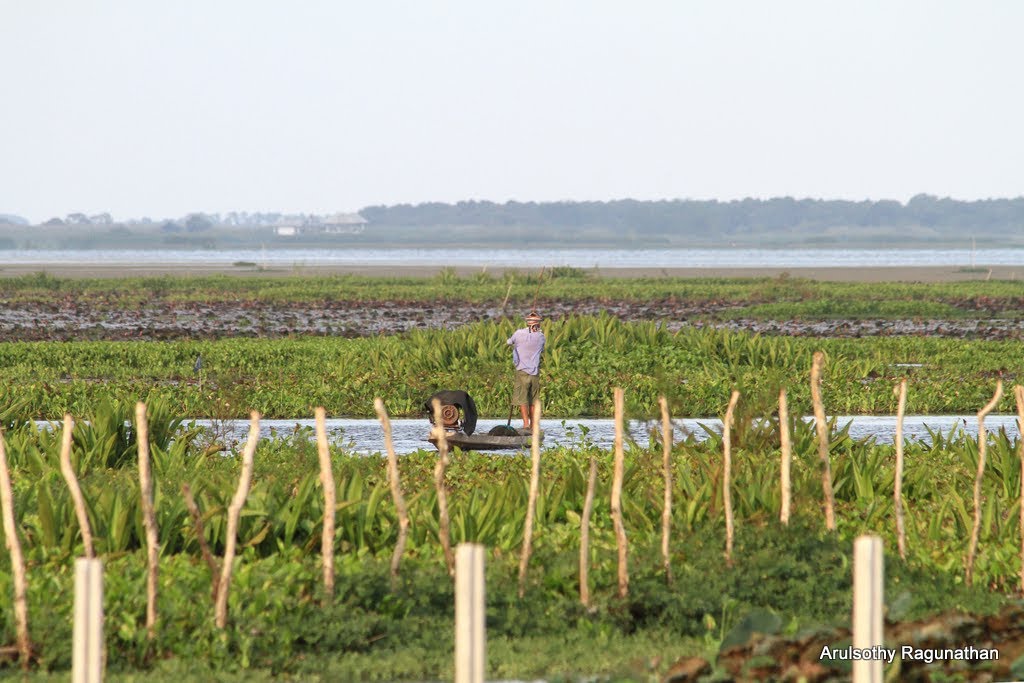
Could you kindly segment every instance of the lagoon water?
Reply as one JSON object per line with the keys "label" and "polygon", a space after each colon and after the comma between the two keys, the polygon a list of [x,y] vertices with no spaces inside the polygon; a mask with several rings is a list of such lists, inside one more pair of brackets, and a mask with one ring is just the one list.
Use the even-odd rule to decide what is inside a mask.
{"label": "lagoon water", "polygon": [[0,264],[141,264],[180,263],[202,265],[230,265],[240,262],[279,267],[328,266],[388,266],[397,265],[532,268],[562,266],[581,268],[735,268],[752,267],[775,268],[825,267],[946,266],[966,266],[974,264],[1009,266],[1024,265],[1024,249],[979,249],[972,253],[970,249],[749,249],[745,248],[705,249],[404,249],[397,248],[296,249],[150,250],[24,250],[0,250]]}
{"label": "lagoon water", "polygon": [[[544,447],[580,444],[583,437],[603,449],[611,449],[614,437],[614,422],[610,419],[552,419],[542,420],[542,427],[545,433]],[[347,446],[355,452],[370,455],[384,452],[383,434],[379,421],[371,419],[333,419],[326,422],[329,441]],[[976,437],[978,431],[976,415],[942,416],[913,415],[904,417],[904,434],[907,439],[930,441],[929,429],[947,435],[954,429]],[[896,420],[895,416],[837,416],[837,423],[840,428],[850,423],[850,436],[854,438],[873,437],[879,442],[891,442],[895,434]],[[425,419],[394,419],[392,423],[393,446],[397,454],[407,454],[422,448],[434,450],[426,440],[429,426]],[[261,438],[296,435],[300,438],[313,439],[313,419],[261,420]],[[675,419],[675,439],[681,439],[687,432],[699,440],[706,439],[709,431],[721,433],[720,419]],[[234,445],[244,443],[248,430],[248,420],[232,420],[217,422],[196,419],[196,425],[208,427],[225,435],[228,442]],[[994,432],[1004,428],[1013,439],[1019,435],[1015,415],[989,415],[985,423],[986,431]],[[660,423],[634,421],[629,424],[630,436],[640,444],[647,444],[651,428],[660,431]],[[491,427],[505,424],[505,420],[480,419],[477,424],[477,433],[485,434]],[[514,453],[514,451],[499,451],[496,453]]]}

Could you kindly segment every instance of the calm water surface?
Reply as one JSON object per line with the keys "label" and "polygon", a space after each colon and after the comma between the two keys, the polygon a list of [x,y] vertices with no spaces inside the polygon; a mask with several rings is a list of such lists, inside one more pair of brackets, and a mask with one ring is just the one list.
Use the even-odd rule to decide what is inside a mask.
{"label": "calm water surface", "polygon": [[[614,422],[610,419],[575,419],[567,420],[549,419],[541,422],[545,434],[544,447],[579,444],[584,436],[602,449],[611,449],[614,437]],[[384,452],[383,435],[379,421],[370,419],[327,419],[328,438],[333,442],[339,442],[364,455]],[[967,434],[977,436],[977,420],[975,415],[949,416],[918,416],[905,416],[904,423],[905,438],[929,441],[928,428],[947,434],[954,429],[961,429]],[[429,425],[425,419],[392,419],[393,446],[397,454],[407,454],[422,448],[434,449],[426,440]],[[892,416],[838,416],[838,426],[849,424],[852,438],[874,437],[880,442],[891,442],[894,436],[896,419]],[[299,433],[304,438],[312,438],[312,432],[301,431],[303,427],[313,428],[313,419],[295,420],[261,420],[261,437],[284,436]],[[675,421],[675,435],[678,439],[691,432],[698,440],[707,439],[709,429],[720,434],[721,422],[716,419],[684,419]],[[243,442],[248,432],[248,420],[221,421],[196,420],[197,424],[220,430],[235,444]],[[1011,415],[991,415],[986,418],[986,430],[992,433],[1003,427],[1011,437],[1018,437],[1016,417]],[[651,428],[660,430],[660,423],[631,422],[629,426],[630,436],[645,445]],[[504,420],[480,419],[477,425],[477,433],[485,434],[493,426],[506,424]]]}

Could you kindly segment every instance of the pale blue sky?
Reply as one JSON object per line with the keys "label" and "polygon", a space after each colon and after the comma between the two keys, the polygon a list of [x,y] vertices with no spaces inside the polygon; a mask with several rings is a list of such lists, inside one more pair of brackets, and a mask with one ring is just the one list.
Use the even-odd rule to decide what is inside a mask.
{"label": "pale blue sky", "polygon": [[532,201],[687,198],[798,197],[906,200],[920,192],[965,199],[1024,196],[1024,1],[728,1],[620,2],[539,0],[418,2],[108,1],[0,0],[0,213],[16,213],[37,221],[74,212],[110,211],[115,218],[179,216],[191,211],[347,212],[370,204],[475,199]]}

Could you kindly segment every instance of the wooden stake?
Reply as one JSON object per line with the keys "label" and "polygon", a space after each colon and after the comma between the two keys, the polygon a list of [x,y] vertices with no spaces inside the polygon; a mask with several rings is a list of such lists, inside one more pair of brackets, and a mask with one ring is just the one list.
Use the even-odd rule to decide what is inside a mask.
{"label": "wooden stake", "polygon": [[819,454],[822,467],[822,483],[825,507],[826,529],[833,532],[836,528],[834,508],[834,500],[829,455],[829,434],[821,394],[821,371],[824,360],[824,353],[819,351],[814,353],[811,374],[811,387]]}
{"label": "wooden stake", "polygon": [[995,407],[1002,396],[1003,388],[1001,380],[999,380],[993,398],[977,413],[978,425],[978,463],[973,494],[974,516],[966,569],[966,585],[972,585],[973,579],[973,572],[980,531],[982,510],[981,509],[981,493],[987,449],[987,438],[984,426],[984,419]]}
{"label": "wooden stake", "polygon": [[539,442],[539,423],[541,415],[540,400],[535,400],[532,407],[532,441],[531,445],[532,463],[528,503],[524,528],[524,539],[520,558],[518,584],[518,594],[520,598],[524,597],[527,567],[532,550],[533,525],[539,485],[540,455]]}
{"label": "wooden stake", "polygon": [[725,512],[726,528],[726,561],[728,565],[732,566],[732,554],[734,542],[734,524],[731,494],[731,429],[733,424],[734,412],[740,393],[733,389],[723,423],[723,503]]}
{"label": "wooden stake", "polygon": [[597,459],[591,455],[587,489],[581,519],[581,539],[579,563],[580,567],[580,600],[584,607],[590,607],[589,570],[589,542],[590,520],[592,512],[597,476]]}
{"label": "wooden stake", "polygon": [[102,681],[104,661],[103,615],[103,565],[99,559],[79,558],[75,562],[75,577],[74,590],[72,656],[72,683],[98,683]]}
{"label": "wooden stake", "polygon": [[[884,603],[883,558],[883,546],[881,538],[874,536],[861,536],[856,539],[854,545],[853,611],[852,626],[852,647],[862,650],[883,646],[884,637],[883,608]],[[853,660],[853,682],[858,683],[883,683],[883,662],[879,657],[872,660]]]}
{"label": "wooden stake", "polygon": [[484,561],[486,549],[483,545],[463,543],[457,547],[457,566],[455,574],[455,683],[484,683],[486,670],[485,591]]}
{"label": "wooden stake", "polygon": [[400,564],[407,538],[410,522],[400,482],[397,457],[393,447],[391,426],[389,418],[382,400],[378,398],[374,401],[375,410],[382,425],[385,446],[388,458],[387,465],[388,476],[391,493],[397,512],[399,524],[399,534],[392,557],[390,568],[392,588],[396,588]]}
{"label": "wooden stake", "polygon": [[787,395],[786,388],[781,388],[779,396],[779,422],[781,457],[781,501],[780,520],[783,524],[788,526],[791,510],[791,463],[792,455]]}
{"label": "wooden stake", "polygon": [[623,430],[624,396],[622,388],[615,388],[613,394],[615,423],[613,481],[611,493],[611,514],[616,537],[618,553],[618,595],[622,598],[627,597],[629,580],[627,561],[628,561],[628,542],[624,526],[621,503],[622,488],[624,473]]}
{"label": "wooden stake", "polygon": [[434,473],[434,478],[439,510],[439,536],[449,574],[454,577],[455,567],[455,560],[450,539],[450,525],[447,495],[447,489],[445,485],[445,471],[449,462],[447,438],[441,413],[441,402],[435,398],[433,404],[435,423],[435,432],[439,454]]}
{"label": "wooden stake", "polygon": [[215,623],[218,628],[225,628],[227,619],[227,601],[237,540],[237,528],[241,510],[247,497],[251,482],[253,465],[253,459],[259,437],[259,414],[252,410],[248,438],[242,454],[241,472],[238,486],[229,506],[225,545],[225,553],[221,569],[221,574],[216,596],[215,611]]}
{"label": "wooden stake", "polygon": [[670,556],[670,537],[672,510],[672,496],[671,453],[673,445],[673,431],[666,398],[661,395],[659,402],[662,420],[664,499],[662,517],[662,552],[663,566],[667,583],[672,584],[672,578]]}
{"label": "wooden stake", "polygon": [[898,385],[894,388],[894,392],[898,397],[897,418],[895,440],[896,457],[894,491],[894,503],[898,550],[901,559],[906,560],[906,541],[902,495],[902,484],[904,464],[903,424],[906,404],[907,388],[907,379],[902,379]]}
{"label": "wooden stake", "polygon": [[1021,550],[1021,564],[1019,588],[1020,593],[1024,593],[1024,386],[1018,385],[1014,387],[1015,400],[1017,409],[1019,438],[1018,439],[1018,450],[1021,469],[1021,497],[1019,517]]}
{"label": "wooden stake", "polygon": [[137,402],[136,409],[137,448],[139,465],[140,497],[147,547],[147,608],[146,617],[147,639],[152,640],[156,637],[155,628],[157,617],[157,597],[159,550],[158,531],[154,507],[152,479],[149,458],[149,441],[146,405],[142,402]]}
{"label": "wooden stake", "polygon": [[13,503],[13,493],[6,453],[5,439],[0,429],[0,508],[5,536],[5,543],[10,555],[13,579],[14,594],[13,598],[17,644],[22,669],[28,671],[31,652],[28,630],[27,591],[24,556],[17,535]]}
{"label": "wooden stake", "polygon": [[316,433],[320,471],[320,481],[323,489],[324,503],[324,516],[321,541],[322,571],[325,592],[324,605],[330,604],[334,594],[334,547],[336,500],[336,489],[333,474],[325,423],[326,413],[324,407],[317,407],[315,411]]}
{"label": "wooden stake", "polygon": [[183,483],[181,488],[185,502],[190,514],[202,555],[209,569],[211,577],[211,598],[216,603],[217,592],[219,581],[220,569],[206,541],[202,517],[194,499],[190,487],[187,483]]}
{"label": "wooden stake", "polygon": [[74,422],[71,414],[65,414],[64,418],[60,456],[60,469],[69,489],[74,506],[83,542],[83,550],[85,557],[90,559],[95,557],[91,528],[80,487],[70,459]]}

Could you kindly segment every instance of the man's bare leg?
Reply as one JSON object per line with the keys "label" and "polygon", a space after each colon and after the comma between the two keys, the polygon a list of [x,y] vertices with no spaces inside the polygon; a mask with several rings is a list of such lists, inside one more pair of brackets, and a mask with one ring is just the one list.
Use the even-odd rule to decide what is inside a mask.
{"label": "man's bare leg", "polygon": [[529,410],[527,405],[520,405],[521,414],[523,421],[523,429],[531,429]]}

